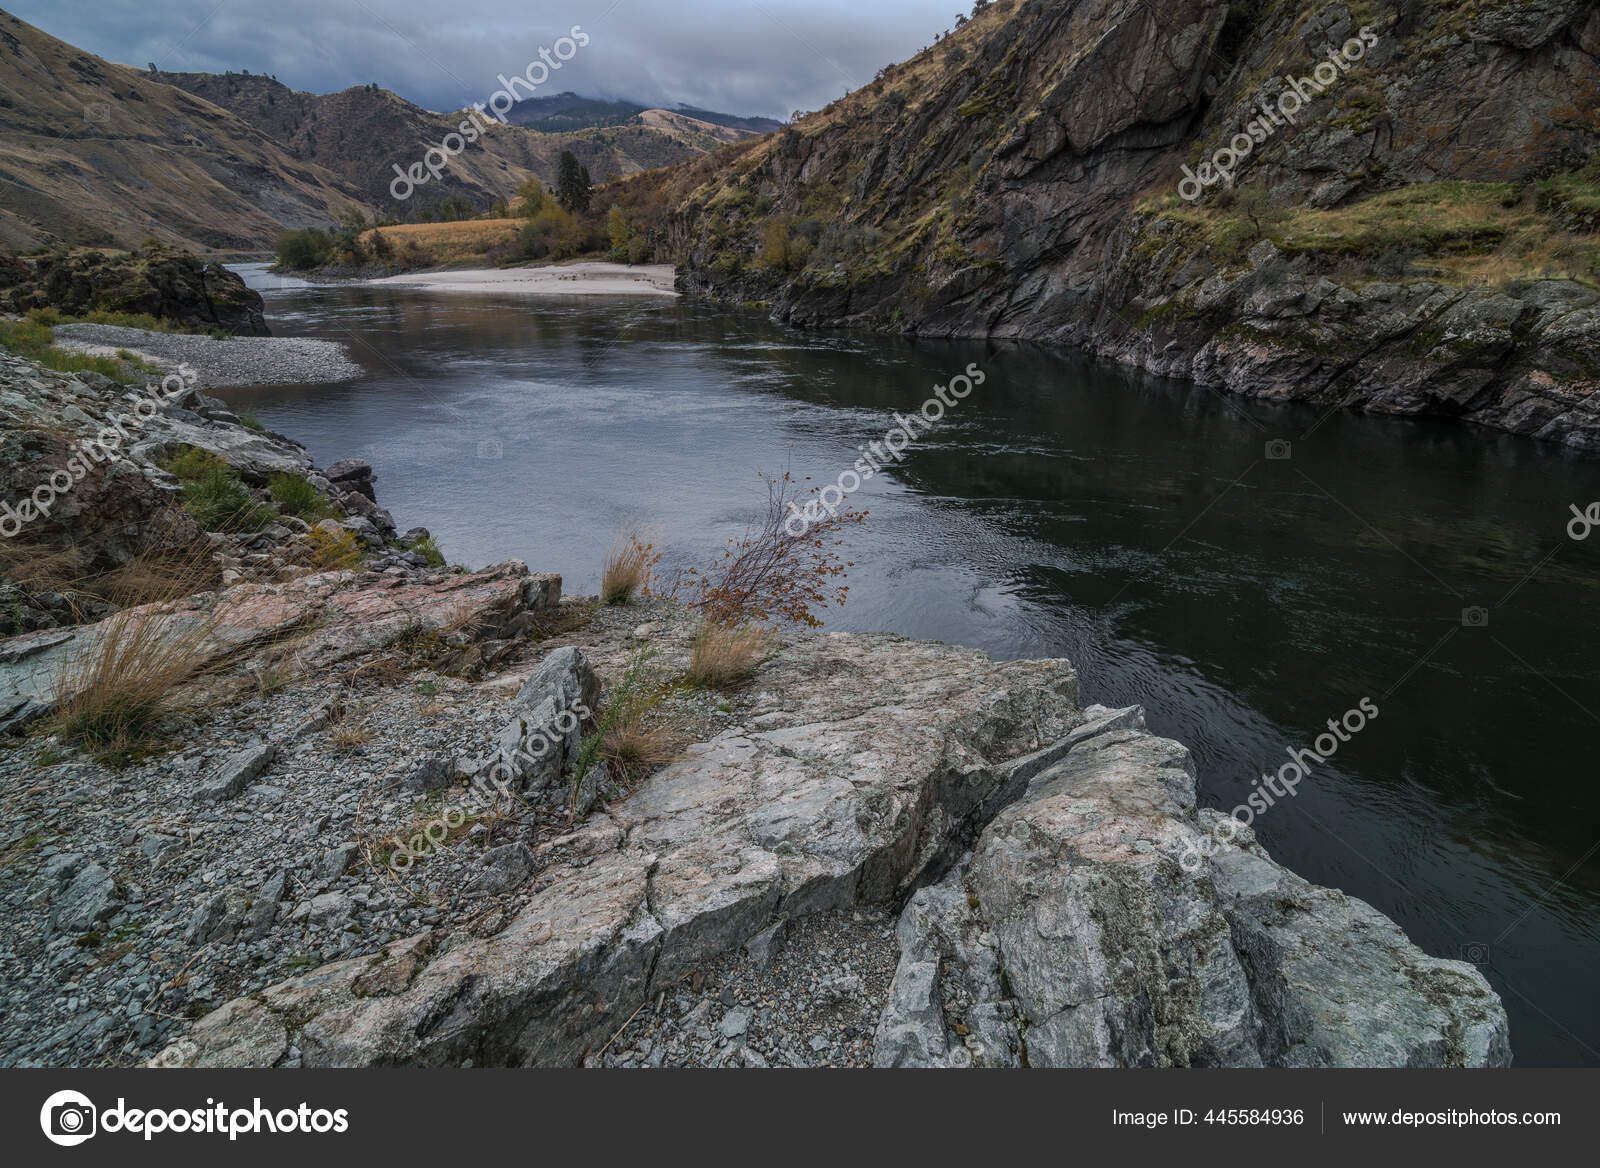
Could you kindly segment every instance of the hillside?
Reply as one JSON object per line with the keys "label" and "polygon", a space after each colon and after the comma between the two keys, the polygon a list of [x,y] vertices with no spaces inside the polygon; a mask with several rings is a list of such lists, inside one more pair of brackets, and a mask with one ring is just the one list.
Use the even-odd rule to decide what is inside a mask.
{"label": "hillside", "polygon": [[325,169],[290,155],[261,130],[218,107],[131,70],[78,50],[0,11],[0,250],[25,251],[52,244],[134,247],[149,236],[190,249],[254,250],[269,247],[281,229],[331,221],[344,208],[361,204],[361,194]]}
{"label": "hillside", "polygon": [[[1026,337],[1075,344],[1133,365],[1241,392],[1406,414],[1439,412],[1600,451],[1600,418],[1590,399],[1600,384],[1600,107],[1600,9],[1582,0],[1411,0],[1401,5],[1180,0],[1157,9],[1138,0],[1002,1],[987,6],[940,43],[788,129],[611,191],[624,206],[661,209],[660,236],[684,265],[687,286],[727,300],[771,303],[778,317],[800,325],[860,325],[933,335]],[[1249,147],[1229,184],[1178,186],[1187,173],[1216,178],[1210,159],[1242,133]],[[1296,104],[1285,76],[1316,78],[1325,79]],[[1351,60],[1329,61],[1354,40]]]}
{"label": "hillside", "polygon": [[[498,125],[452,158],[440,178],[419,189],[422,193],[397,204],[389,192],[396,164],[407,168],[459,126],[465,113],[432,113],[376,86],[358,86],[324,96],[299,92],[263,75],[158,72],[148,76],[221,106],[284,145],[294,157],[319,164],[347,181],[382,212],[409,220],[430,201],[463,195],[482,211],[498,198],[509,198],[530,174],[552,185],[560,152],[570,149],[598,181],[608,176],[625,177],[692,157],[749,133],[676,113],[617,103],[595,102],[570,95],[546,99],[536,130],[519,124]],[[529,100],[512,109],[531,118]]]}

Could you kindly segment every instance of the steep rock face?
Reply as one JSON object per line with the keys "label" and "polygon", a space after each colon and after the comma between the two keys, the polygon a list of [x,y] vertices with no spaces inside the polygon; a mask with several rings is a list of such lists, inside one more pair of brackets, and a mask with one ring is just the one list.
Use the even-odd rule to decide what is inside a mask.
{"label": "steep rock face", "polygon": [[[685,287],[727,299],[770,303],[776,316],[802,326],[867,325],[931,335],[1020,337],[1077,345],[1132,365],[1241,393],[1403,414],[1443,414],[1600,451],[1593,392],[1600,383],[1599,265],[1594,244],[1596,176],[1581,168],[1600,139],[1600,11],[1581,0],[1411,4],[1392,10],[1347,3],[1235,5],[1199,0],[1156,6],[1128,0],[1000,1],[934,48],[735,159],[714,180],[687,189],[667,239],[683,257]],[[1267,110],[1289,109],[1237,167],[1238,195],[1219,180],[1193,206],[1177,195],[1184,167],[1199,168]],[[1376,211],[1363,231],[1320,216],[1404,193],[1426,212]],[[1355,42],[1361,57],[1336,69],[1327,54]],[[1492,252],[1499,266],[1462,261]]]}
{"label": "steep rock face", "polygon": [[[1180,856],[1202,831],[1186,750],[1140,732],[1140,711],[1078,710],[1075,675],[1066,661],[992,663],[980,653],[886,636],[800,635],[761,667],[758,696],[739,724],[700,744],[557,844],[571,856],[492,936],[419,934],[367,957],[333,963],[217,1008],[157,1060],[161,1065],[540,1065],[573,1063],[614,1036],[637,1009],[699,967],[789,919],[859,905],[909,904],[901,928],[901,967],[879,1042],[882,1063],[944,1066],[965,1032],[977,1036],[981,1063],[1051,1065],[1478,1064],[1506,1061],[1505,1018],[1497,999],[1471,967],[1426,958],[1374,910],[1293,877],[1254,849],[1190,874]],[[950,862],[976,839],[976,857],[965,871]]]}
{"label": "steep rock face", "polygon": [[47,255],[34,260],[15,260],[3,275],[9,285],[0,296],[0,305],[15,313],[37,308],[54,308],[67,315],[82,315],[97,311],[148,315],[179,326],[219,328],[238,335],[259,336],[271,335],[263,319],[264,305],[261,294],[247,287],[241,277],[217,263],[205,263],[189,253],[154,243],[131,253],[108,255],[94,251],[65,256]]}
{"label": "steep rock face", "polygon": [[1212,811],[1196,813],[1192,762],[1182,745],[1101,717],[1064,757],[1032,779],[1022,797],[985,829],[966,869],[914,895],[900,921],[901,961],[878,1036],[874,1062],[886,1066],[1496,1066],[1510,1063],[1505,1016],[1498,998],[1472,965],[1426,957],[1387,918],[1361,901],[1309,884],[1272,861],[1245,829],[1199,864],[1184,862],[1223,818]]}

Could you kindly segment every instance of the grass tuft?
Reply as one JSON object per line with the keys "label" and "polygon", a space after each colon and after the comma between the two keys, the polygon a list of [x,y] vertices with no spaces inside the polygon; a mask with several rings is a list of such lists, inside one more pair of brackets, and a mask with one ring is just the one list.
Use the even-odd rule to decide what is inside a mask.
{"label": "grass tuft", "polygon": [[215,616],[204,612],[174,614],[174,603],[207,585],[212,567],[200,548],[190,554],[189,571],[169,560],[148,578],[166,580],[161,601],[121,610],[80,634],[80,647],[57,677],[55,698],[59,707],[54,730],[109,762],[124,761],[152,743],[157,725],[171,711],[183,687],[203,671],[212,653]]}
{"label": "grass tuft", "polygon": [[690,684],[704,688],[723,689],[747,680],[753,675],[766,646],[766,631],[755,625],[730,626],[708,621],[698,630],[692,644],[691,661],[686,677]]}
{"label": "grass tuft", "polygon": [[652,571],[660,556],[651,542],[635,529],[629,528],[618,535],[603,563],[601,587],[602,600],[608,605],[625,605],[637,595],[647,593]]}
{"label": "grass tuft", "polygon": [[273,500],[281,505],[287,512],[310,523],[315,523],[333,515],[333,509],[327,498],[311,484],[305,475],[286,472],[272,475],[268,483],[268,491]]}
{"label": "grass tuft", "polygon": [[185,510],[207,531],[253,531],[275,520],[277,513],[259,502],[232,467],[215,455],[191,446],[167,463],[165,468],[182,482]]}

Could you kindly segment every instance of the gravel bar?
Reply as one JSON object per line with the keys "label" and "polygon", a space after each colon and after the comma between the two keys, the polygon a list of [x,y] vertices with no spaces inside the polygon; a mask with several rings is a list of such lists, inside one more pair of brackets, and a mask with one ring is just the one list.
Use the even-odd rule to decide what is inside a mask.
{"label": "gravel bar", "polygon": [[56,346],[71,351],[111,357],[123,349],[160,368],[171,369],[184,362],[196,371],[201,388],[279,384],[300,384],[345,381],[364,375],[364,370],[350,358],[344,345],[339,342],[301,338],[257,337],[214,338],[209,336],[158,332],[126,327],[86,323],[60,325],[53,328]]}

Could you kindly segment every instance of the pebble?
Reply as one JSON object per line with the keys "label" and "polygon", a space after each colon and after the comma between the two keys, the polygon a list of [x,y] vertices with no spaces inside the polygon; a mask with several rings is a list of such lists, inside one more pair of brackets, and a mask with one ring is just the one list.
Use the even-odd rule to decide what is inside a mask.
{"label": "pebble", "polygon": [[223,340],[206,335],[166,333],[109,325],[79,323],[54,326],[57,347],[76,351],[124,349],[149,356],[165,368],[187,363],[196,373],[199,387],[337,382],[363,376],[363,368],[351,360],[344,345],[338,342],[303,338],[261,337],[235,337]]}

